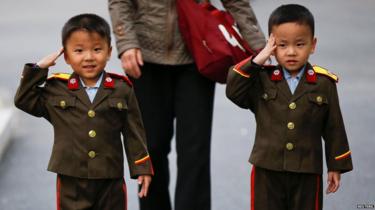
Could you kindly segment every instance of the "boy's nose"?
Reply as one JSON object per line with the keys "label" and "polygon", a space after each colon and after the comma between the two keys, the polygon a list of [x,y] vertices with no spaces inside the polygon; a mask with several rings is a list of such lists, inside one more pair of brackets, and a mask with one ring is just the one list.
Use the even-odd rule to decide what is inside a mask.
{"label": "boy's nose", "polygon": [[294,47],[289,47],[287,51],[287,55],[291,56],[296,55],[296,51]]}
{"label": "boy's nose", "polygon": [[85,55],[84,59],[87,60],[92,60],[93,58],[93,56],[91,52],[87,52]]}

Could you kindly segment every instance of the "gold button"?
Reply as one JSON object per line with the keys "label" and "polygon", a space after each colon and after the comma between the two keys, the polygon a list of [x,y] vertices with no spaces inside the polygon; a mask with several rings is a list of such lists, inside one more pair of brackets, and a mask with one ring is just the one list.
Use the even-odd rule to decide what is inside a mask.
{"label": "gold button", "polygon": [[123,104],[120,102],[117,103],[117,108],[120,109],[122,109],[123,108]]}
{"label": "gold button", "polygon": [[317,96],[316,99],[316,100],[320,105],[323,101],[323,98],[321,96]]}
{"label": "gold button", "polygon": [[66,103],[63,99],[61,102],[60,100],[60,107],[64,109],[65,109],[66,105]]}
{"label": "gold button", "polygon": [[286,149],[290,151],[294,149],[294,145],[291,143],[287,143],[286,145]]}
{"label": "gold button", "polygon": [[90,118],[94,118],[96,114],[95,111],[91,110],[88,111],[88,115]]}
{"label": "gold button", "polygon": [[89,132],[89,136],[93,138],[96,136],[96,131],[94,130],[90,130]]}
{"label": "gold button", "polygon": [[267,100],[268,99],[268,95],[269,94],[265,93],[262,95],[263,99]]}
{"label": "gold button", "polygon": [[289,104],[289,108],[292,110],[296,109],[296,104],[297,103],[293,102]]}
{"label": "gold button", "polygon": [[293,129],[295,128],[295,124],[293,122],[289,122],[287,125],[288,129],[292,130]]}
{"label": "gold button", "polygon": [[96,152],[94,151],[89,151],[88,156],[91,158],[95,158],[96,156]]}

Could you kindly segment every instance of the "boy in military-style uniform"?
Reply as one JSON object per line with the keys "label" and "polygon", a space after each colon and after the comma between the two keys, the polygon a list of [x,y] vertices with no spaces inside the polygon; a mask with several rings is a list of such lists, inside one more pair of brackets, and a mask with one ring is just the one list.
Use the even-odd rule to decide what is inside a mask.
{"label": "boy in military-style uniform", "polygon": [[[251,210],[315,210],[322,209],[322,137],[324,138],[326,159],[328,171],[328,187],[325,193],[332,193],[338,190],[340,182],[340,174],[352,170],[352,161],[338,99],[336,84],[339,78],[320,67],[308,64],[309,55],[313,53],[317,42],[314,36],[314,19],[309,10],[301,5],[282,5],[271,14],[269,21],[269,31],[270,37],[264,49],[255,57],[248,58],[232,68],[228,74],[226,94],[229,99],[242,108],[250,109],[255,115],[257,125],[255,141],[251,155],[250,161],[253,165],[251,176]],[[273,54],[278,62],[278,66],[264,65]]]}
{"label": "boy in military-style uniform", "polygon": [[[64,26],[62,32],[63,49],[42,59],[37,64],[25,64],[21,83],[15,97],[15,105],[22,110],[36,117],[44,117],[53,125],[55,138],[48,170],[57,173],[57,209],[68,210],[84,209],[103,210],[123,210],[127,208],[126,187],[123,177],[124,164],[121,133],[124,137],[123,141],[130,171],[131,178],[138,179],[138,183],[142,185],[139,193],[140,197],[146,196],[153,172],[152,165],[146,147],[145,135],[140,113],[135,95],[130,82],[125,76],[117,75],[104,71],[107,61],[110,57],[111,51],[110,29],[108,23],[102,18],[93,14],[82,14],[71,18]],[[71,75],[65,74],[55,74],[47,79],[48,68],[54,65],[56,60],[63,53],[65,60],[75,72]]]}

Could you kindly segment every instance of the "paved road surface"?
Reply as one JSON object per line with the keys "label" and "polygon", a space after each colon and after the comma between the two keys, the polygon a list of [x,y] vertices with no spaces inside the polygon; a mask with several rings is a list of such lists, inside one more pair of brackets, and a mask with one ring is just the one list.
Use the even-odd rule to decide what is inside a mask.
{"label": "paved road surface", "polygon": [[[319,64],[340,75],[339,91],[343,113],[352,150],[355,170],[343,176],[341,190],[334,195],[326,196],[324,200],[326,210],[346,210],[357,209],[357,204],[375,204],[374,150],[375,146],[373,133],[375,121],[375,83],[374,59],[375,51],[375,2],[371,0],[345,0],[317,1],[302,0],[294,1],[308,6],[315,15],[318,44],[316,53],[311,59],[312,63]],[[24,62],[35,62],[43,56],[58,49],[60,45],[60,31],[63,24],[69,17],[84,12],[94,12],[109,20],[105,1],[93,0],[72,0],[58,1],[36,0],[31,1],[25,0],[14,1],[10,0],[2,0],[0,4],[0,26],[1,30],[0,47],[1,74],[0,81],[0,96],[6,99],[4,103],[10,105],[18,83],[18,78]],[[24,210],[28,209],[49,210],[55,208],[55,175],[46,171],[53,137],[51,126],[47,122],[19,112],[17,116],[17,124],[13,141],[0,166],[0,210]],[[253,141],[254,131],[254,119],[248,111],[237,108],[224,97],[224,86],[218,85],[216,92],[215,111],[213,128],[212,165],[213,210],[249,209],[249,175],[250,167],[247,160]],[[254,0],[252,4],[264,29],[266,29],[267,18],[271,11],[281,3],[294,2],[290,1]],[[129,195],[129,209],[137,209],[138,205],[135,193],[135,183],[128,179]],[[121,73],[115,54],[107,69]],[[53,71],[70,71],[61,59]],[[175,165],[171,164],[172,175],[176,173]],[[170,157],[172,163],[176,160],[173,152]],[[174,179],[172,179],[171,190],[174,185]]]}

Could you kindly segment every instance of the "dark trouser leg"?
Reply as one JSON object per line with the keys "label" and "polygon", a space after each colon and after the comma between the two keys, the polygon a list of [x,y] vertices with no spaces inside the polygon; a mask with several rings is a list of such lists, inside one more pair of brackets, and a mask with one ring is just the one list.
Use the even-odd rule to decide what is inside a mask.
{"label": "dark trouser leg", "polygon": [[251,210],[322,210],[322,186],[321,175],[287,172],[281,172],[264,169],[257,167],[253,167],[251,182]]}
{"label": "dark trouser leg", "polygon": [[61,175],[57,175],[57,210],[127,210],[127,202],[126,187],[123,178],[113,179],[86,179],[67,176]]}
{"label": "dark trouser leg", "polygon": [[118,178],[120,179],[116,179],[90,180],[95,187],[98,188],[96,195],[96,199],[93,200],[94,206],[95,207],[91,209],[93,210],[127,210],[127,195],[126,184],[123,178]]}
{"label": "dark trouser leg", "polygon": [[173,83],[174,85],[173,76],[170,71],[166,71],[165,66],[146,63],[142,69],[142,75],[140,79],[133,80],[135,91],[141,111],[146,133],[148,148],[153,164],[155,174],[150,185],[148,196],[145,198],[140,199],[140,208],[143,210],[171,210],[171,203],[169,193],[169,176],[168,155],[170,151],[170,146],[173,133],[173,122],[174,118],[173,107]]}
{"label": "dark trouser leg", "polygon": [[287,210],[287,197],[285,183],[285,179],[284,172],[280,172],[268,170],[261,168],[253,166],[251,174],[251,210]]}
{"label": "dark trouser leg", "polygon": [[210,151],[212,116],[214,96],[214,90],[215,84],[200,75],[195,68],[195,65],[188,65],[184,66],[178,66],[182,69],[174,69],[178,72],[176,80],[175,98],[176,122],[176,131],[177,163],[178,171],[175,197],[175,210],[209,210],[211,205],[210,167]]}
{"label": "dark trouser leg", "polygon": [[91,202],[93,199],[92,195],[92,191],[89,187],[88,179],[81,179],[73,177],[61,175],[57,175],[57,210],[88,210],[93,207],[93,203]]}
{"label": "dark trouser leg", "polygon": [[288,178],[289,178],[289,191],[290,193],[289,206],[288,210],[322,210],[322,199],[323,195],[322,184],[322,175],[313,174],[291,173]]}

